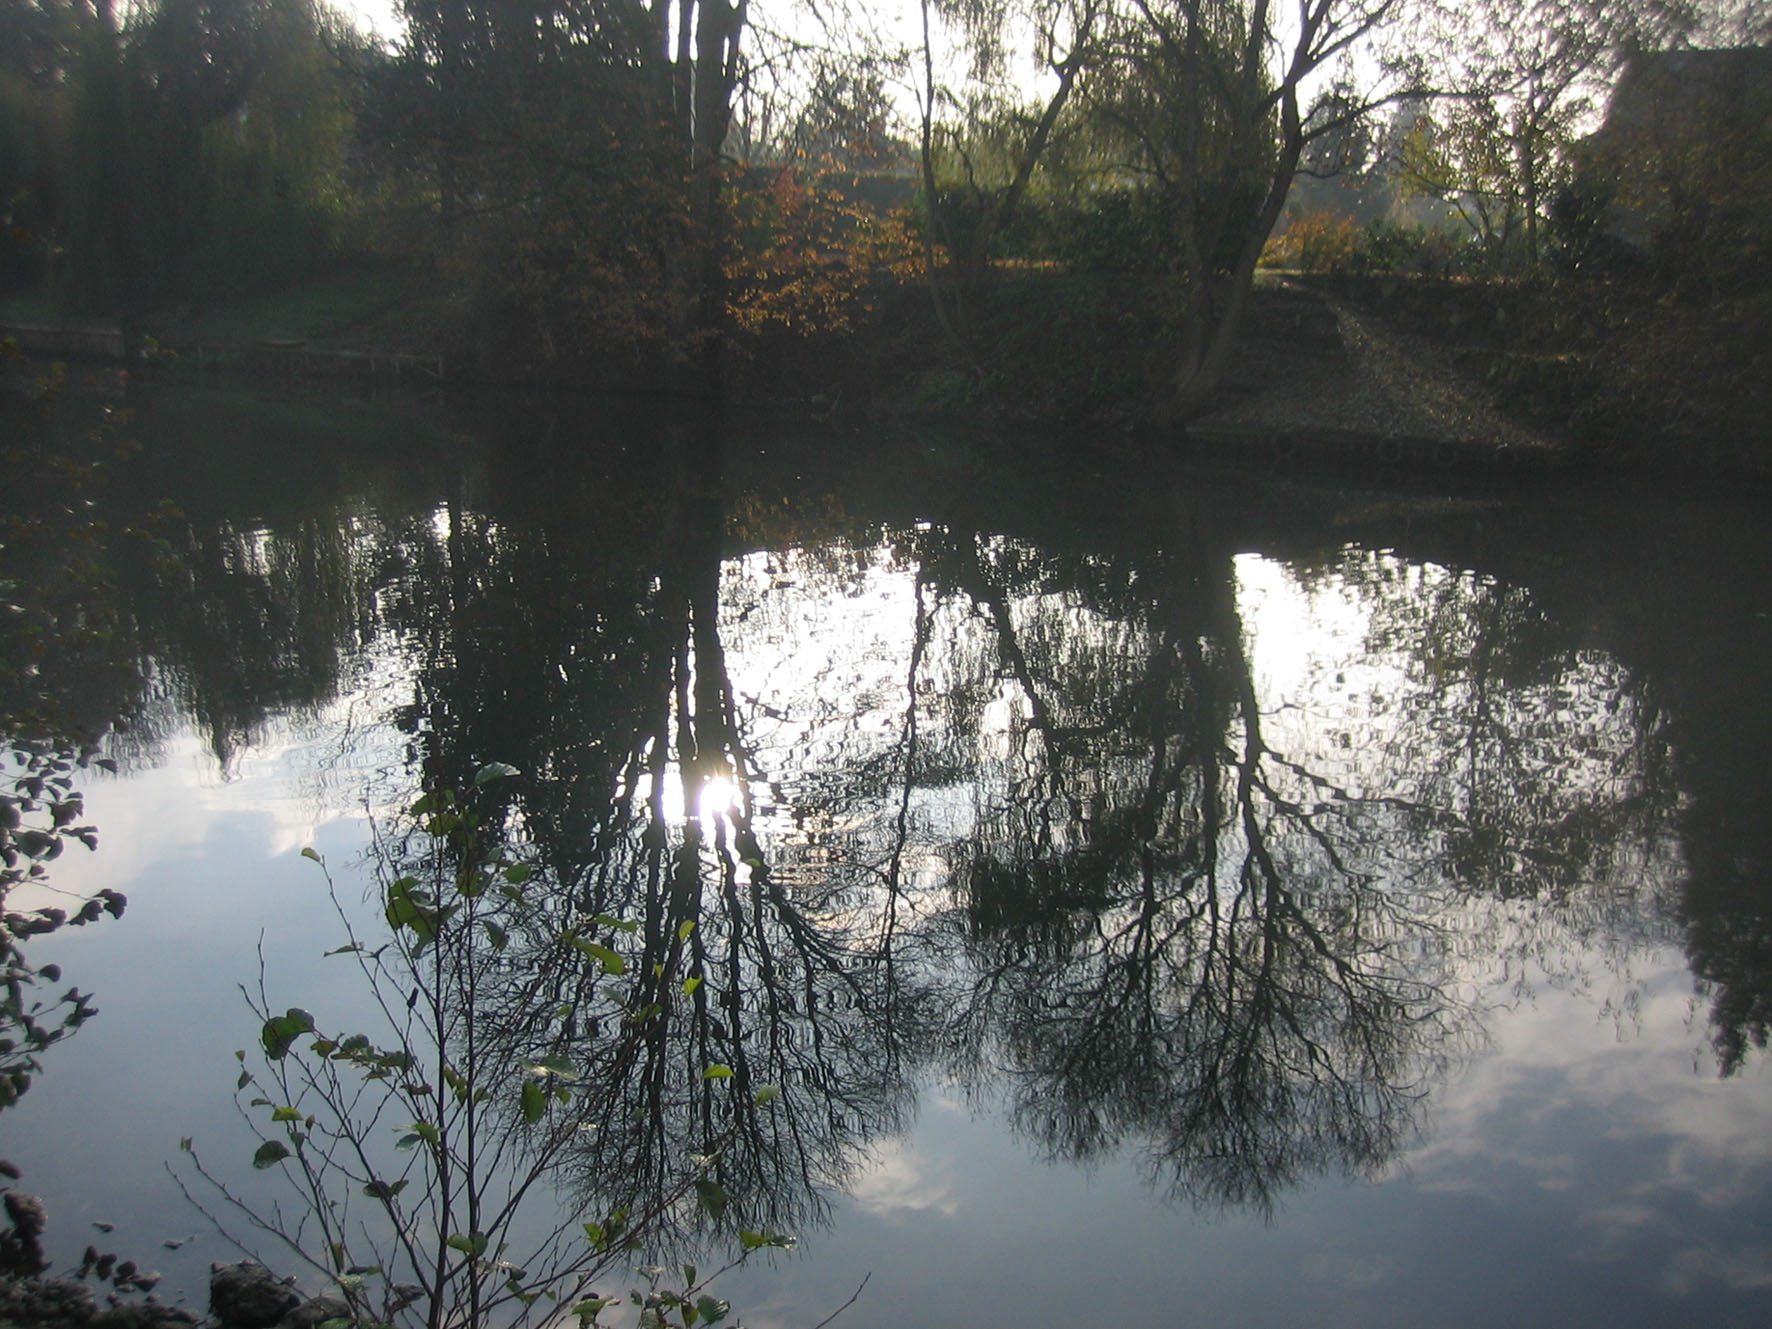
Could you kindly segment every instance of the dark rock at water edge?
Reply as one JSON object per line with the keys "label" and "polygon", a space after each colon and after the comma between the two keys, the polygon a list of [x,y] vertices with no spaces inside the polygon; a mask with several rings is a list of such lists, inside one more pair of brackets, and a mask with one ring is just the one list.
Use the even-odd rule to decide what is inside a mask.
{"label": "dark rock at water edge", "polygon": [[166,1305],[151,1297],[141,1301],[115,1301],[101,1309],[91,1288],[75,1279],[25,1279],[0,1282],[0,1329],[130,1329],[189,1329],[200,1322],[194,1312]]}
{"label": "dark rock at water edge", "polygon": [[164,1304],[151,1296],[139,1301],[110,1298],[111,1304],[100,1307],[92,1289],[80,1280],[30,1278],[0,1281],[0,1329],[190,1329],[194,1325],[213,1329],[316,1329],[326,1321],[350,1317],[349,1305],[335,1297],[305,1298],[291,1286],[254,1261],[236,1263],[211,1266],[211,1318],[206,1321],[190,1310]]}
{"label": "dark rock at water edge", "polygon": [[189,1310],[167,1306],[151,1300],[142,1302],[125,1302],[100,1311],[88,1322],[87,1329],[177,1329],[198,1324],[200,1318]]}
{"label": "dark rock at water edge", "polygon": [[329,1320],[350,1318],[352,1314],[350,1306],[343,1300],[335,1297],[319,1296],[303,1302],[290,1311],[278,1322],[277,1329],[316,1329]]}
{"label": "dark rock at water edge", "polygon": [[15,1190],[7,1190],[0,1199],[7,1221],[6,1227],[0,1230],[0,1276],[35,1276],[46,1268],[40,1240],[46,1226],[46,1211],[41,1199]]}
{"label": "dark rock at water edge", "polygon": [[62,1326],[76,1327],[89,1325],[97,1311],[94,1293],[85,1284],[70,1280],[41,1280],[32,1278],[0,1282],[0,1325],[40,1326],[44,1329],[58,1329]]}
{"label": "dark rock at water edge", "polygon": [[301,1297],[289,1284],[278,1279],[262,1266],[249,1260],[230,1265],[216,1264],[211,1267],[210,1294],[211,1310],[217,1322],[229,1329],[272,1329],[301,1304]]}

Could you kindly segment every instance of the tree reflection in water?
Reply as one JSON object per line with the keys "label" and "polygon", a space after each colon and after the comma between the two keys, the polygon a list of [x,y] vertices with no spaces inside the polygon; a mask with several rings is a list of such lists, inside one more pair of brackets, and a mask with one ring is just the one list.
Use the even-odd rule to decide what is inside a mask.
{"label": "tree reflection in water", "polygon": [[[915,1002],[893,978],[894,965],[861,942],[838,889],[791,890],[773,876],[748,810],[757,768],[740,731],[720,634],[718,597],[723,535],[718,457],[691,437],[660,453],[678,467],[653,492],[672,496],[619,522],[587,526],[564,497],[555,522],[504,525],[453,503],[442,521],[408,528],[394,618],[423,648],[412,706],[400,717],[432,782],[454,778],[495,754],[529,775],[506,814],[507,832],[529,841],[555,885],[538,937],[559,936],[600,915],[636,926],[628,1010],[651,1012],[641,1021],[568,1017],[553,1024],[535,1053],[570,1057],[598,1092],[559,1179],[590,1209],[645,1211],[694,1155],[712,1154],[727,1228],[787,1230],[818,1219],[827,1194],[850,1179],[872,1137],[899,1128],[908,1102],[905,1025]],[[550,1021],[555,1011],[584,1011],[596,964],[568,948],[538,946],[535,968],[510,967],[502,996],[479,1004],[478,1017]],[[690,1227],[703,1217],[686,1204],[667,1217]],[[707,796],[716,787],[738,792],[716,807]],[[707,1078],[707,1067],[729,1067],[730,1077]]]}
{"label": "tree reflection in water", "polygon": [[969,844],[957,847],[956,901],[973,977],[950,1036],[970,1079],[996,1060],[1012,1077],[1014,1119],[1051,1154],[1084,1159],[1133,1138],[1174,1192],[1204,1203],[1269,1205],[1276,1191],[1328,1166],[1370,1171],[1407,1138],[1414,1110],[1456,1031],[1460,1016],[1437,971],[1438,926],[1419,901],[1390,888],[1343,808],[1293,796],[1288,762],[1266,746],[1228,559],[1193,551],[1156,565],[1091,568],[1092,584],[1012,584],[1013,571],[972,542],[951,561],[954,589],[984,610],[996,665],[1017,695],[1000,743],[1007,769]]}
{"label": "tree reflection in water", "polygon": [[[983,1096],[1006,1082],[1014,1121],[1049,1154],[1080,1160],[1135,1142],[1167,1188],[1200,1203],[1268,1205],[1284,1187],[1323,1170],[1376,1171],[1411,1137],[1424,1095],[1481,1037],[1474,996],[1501,955],[1558,969],[1597,937],[1625,952],[1666,935],[1643,891],[1670,884],[1664,744],[1634,683],[1599,662],[1545,649],[1543,624],[1517,593],[1450,574],[1422,631],[1383,621],[1390,598],[1418,604],[1420,587],[1394,586],[1385,559],[1331,578],[1372,627],[1327,693],[1264,697],[1247,650],[1237,560],[1198,523],[1180,550],[1061,554],[972,530],[931,527],[853,563],[868,570],[804,593],[829,605],[869,597],[894,576],[914,626],[900,720],[886,725],[888,668],[868,674],[848,636],[794,698],[771,694],[752,716],[782,752],[820,737],[768,717],[826,709],[847,740],[837,766],[806,782],[827,830],[783,837],[779,850],[804,873],[873,883],[900,954],[914,955],[949,1013],[928,1055]],[[1444,661],[1451,623],[1475,624],[1460,682]],[[1382,694],[1346,695],[1354,667],[1383,675]],[[845,703],[830,687],[843,674],[866,675]],[[761,611],[738,595],[728,615],[747,624]],[[812,558],[777,583],[818,580]]]}
{"label": "tree reflection in water", "polygon": [[[588,1205],[629,1205],[716,1143],[731,1225],[792,1228],[819,1219],[829,1192],[855,1179],[872,1144],[905,1125],[919,1078],[947,1074],[984,1102],[1004,1093],[1017,1128],[1049,1155],[1080,1160],[1135,1146],[1166,1190],[1200,1204],[1270,1206],[1285,1188],[1322,1172],[1378,1172],[1415,1133],[1425,1095],[1482,1040],[1481,998],[1500,979],[1581,982],[1595,954],[1628,1004],[1632,955],[1676,939],[1687,846],[1667,680],[1577,642],[1533,586],[1353,547],[1284,564],[1243,554],[1244,540],[1184,501],[1170,531],[1084,529],[1016,535],[1007,519],[869,522],[831,501],[814,520],[759,493],[729,500],[717,440],[696,422],[644,449],[603,454],[596,469],[454,471],[437,509],[397,513],[347,551],[296,524],[267,538],[300,546],[260,557],[266,592],[313,583],[272,635],[301,660],[338,660],[352,633],[398,638],[411,688],[397,715],[418,781],[457,787],[484,761],[508,761],[526,774],[504,825],[548,866],[552,933],[604,913],[638,923],[635,1005],[665,1008],[633,1038],[611,1021],[556,1023],[537,1039],[593,1068],[608,1092],[566,1171]],[[571,1006],[587,962],[540,947],[480,1017]],[[716,780],[738,796],[703,806]],[[249,732],[244,713],[215,730]]]}

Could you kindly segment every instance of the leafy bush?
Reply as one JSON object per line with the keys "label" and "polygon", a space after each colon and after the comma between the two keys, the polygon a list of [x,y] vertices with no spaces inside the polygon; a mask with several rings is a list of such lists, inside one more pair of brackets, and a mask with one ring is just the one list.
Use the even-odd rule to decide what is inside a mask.
{"label": "leafy bush", "polygon": [[[666,953],[650,963],[635,942],[640,923],[583,909],[507,827],[513,767],[492,762],[478,769],[467,789],[431,788],[375,846],[387,936],[378,942],[357,932],[318,853],[302,851],[320,866],[345,939],[330,955],[356,968],[381,1019],[379,1030],[333,1029],[303,1007],[278,1007],[262,986],[250,999],[259,1022],[257,1070],[240,1050],[236,1097],[258,1141],[251,1166],[283,1173],[301,1199],[300,1219],[254,1210],[200,1159],[191,1140],[180,1142],[190,1168],[230,1210],[279,1240],[331,1284],[357,1321],[471,1327],[573,1315],[586,1326],[620,1299],[597,1296],[593,1283],[619,1275],[678,1210],[697,1208],[717,1224],[730,1202],[720,1179],[719,1146],[685,1159],[636,1206],[561,1205],[554,1175],[586,1138],[607,1126],[614,1090],[630,1072],[635,1051],[703,981],[687,918],[673,929]],[[648,1327],[716,1325],[731,1309],[705,1289],[714,1276],[683,1264],[681,1288],[666,1283],[663,1269],[643,1271],[648,1287],[631,1295]],[[735,1265],[755,1250],[792,1244],[769,1230],[738,1230]],[[781,1092],[766,1084],[747,1091],[761,1110]],[[703,1081],[730,1082],[731,1066],[704,1065]]]}
{"label": "leafy bush", "polygon": [[1294,216],[1282,232],[1270,239],[1262,254],[1261,263],[1264,267],[1323,273],[1343,272],[1351,267],[1360,242],[1360,233],[1349,218],[1326,210],[1318,210]]}

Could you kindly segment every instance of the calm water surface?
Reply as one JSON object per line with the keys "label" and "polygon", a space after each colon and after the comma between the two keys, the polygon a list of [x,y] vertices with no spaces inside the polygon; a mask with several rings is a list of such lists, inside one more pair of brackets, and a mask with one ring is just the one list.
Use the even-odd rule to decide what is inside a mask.
{"label": "calm water surface", "polygon": [[[719,1288],[751,1327],[815,1325],[869,1280],[840,1325],[1761,1325],[1772,1321],[1772,1084],[1762,1049],[1772,995],[1771,538],[1759,499],[1557,486],[1371,485],[1141,469],[1116,443],[694,419],[637,407],[284,401],[160,390],[137,403],[138,456],[103,505],[149,535],[107,547],[121,667],[94,673],[88,709],[123,715],[82,787],[101,845],[51,864],[57,892],[125,891],[126,916],[31,943],[101,1009],[0,1121],[0,1147],[50,1205],[53,1254],[75,1262],[94,1229],[200,1303],[203,1269],[235,1252],[178,1192],[182,1138],[243,1198],[300,1209],[249,1161],[255,1142],[235,1109],[236,1048],[256,1065],[256,995],[343,1031],[375,1016],[342,939],[385,940],[381,893],[411,855],[399,817],[424,787],[465,786],[486,762],[509,763],[497,812],[557,930],[600,913],[634,920],[646,963],[692,918],[696,992],[625,1060],[599,1124],[560,1164],[561,1209],[600,1213],[718,1138],[732,1224],[794,1233],[799,1249],[730,1274]],[[491,1028],[540,990],[583,980],[517,944],[475,1016]],[[549,1044],[600,1066],[621,1022],[572,1017]]]}

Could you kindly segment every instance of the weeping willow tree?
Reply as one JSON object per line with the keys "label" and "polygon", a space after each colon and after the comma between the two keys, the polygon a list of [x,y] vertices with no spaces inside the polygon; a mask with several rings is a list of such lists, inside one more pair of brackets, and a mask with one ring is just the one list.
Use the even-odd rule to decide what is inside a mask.
{"label": "weeping willow tree", "polygon": [[1269,0],[1112,0],[1104,4],[1001,0],[935,5],[925,6],[924,150],[926,191],[939,199],[935,148],[960,136],[942,122],[931,12],[945,17],[977,69],[994,70],[1009,61],[1013,43],[1028,35],[1045,101],[1029,113],[1008,117],[1015,131],[1003,180],[986,192],[979,220],[964,239],[947,236],[976,285],[990,242],[1058,141],[1087,138],[1101,188],[1154,200],[1149,245],[1172,254],[1171,270],[1181,283],[1186,312],[1166,391],[1154,414],[1178,422],[1198,412],[1218,386],[1242,320],[1258,257],[1281,212],[1308,143],[1344,131],[1378,106],[1419,85],[1401,62],[1371,61],[1366,89],[1339,97],[1333,114],[1308,115],[1301,106],[1315,84],[1359,50],[1371,48],[1402,10],[1403,0],[1308,0],[1294,7]]}
{"label": "weeping willow tree", "polygon": [[1116,29],[1114,77],[1106,82],[1100,109],[1126,136],[1129,164],[1174,197],[1173,236],[1187,303],[1183,334],[1165,397],[1155,409],[1160,418],[1179,422],[1197,414],[1218,387],[1243,319],[1259,254],[1279,218],[1308,142],[1341,131],[1412,82],[1403,70],[1388,68],[1366,92],[1342,98],[1332,115],[1307,116],[1300,105],[1318,71],[1371,44],[1401,8],[1400,0],[1308,0],[1292,9],[1264,0],[1132,0]]}
{"label": "weeping willow tree", "polygon": [[[1063,131],[1067,110],[1098,57],[1098,38],[1110,6],[1102,0],[922,0],[922,68],[919,92],[921,176],[930,216],[926,231],[931,289],[938,318],[947,334],[969,350],[972,336],[970,310],[982,287],[994,244],[1022,208],[1039,167]],[[963,49],[954,65],[967,71],[967,91],[962,95],[938,79],[934,41],[938,26],[959,35]],[[1042,92],[1030,99],[1019,82],[1017,42],[1023,43]],[[938,245],[948,258],[945,267],[934,262]]]}
{"label": "weeping willow tree", "polygon": [[13,36],[0,60],[0,84],[8,113],[0,185],[18,229],[10,274],[18,285],[49,284],[60,301],[80,309],[107,310],[230,294],[243,285],[286,276],[326,258],[338,240],[340,174],[352,124],[350,89],[334,55],[348,39],[340,24],[310,0],[159,0],[118,13],[113,7],[47,0],[3,0],[3,30]]}

